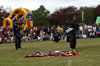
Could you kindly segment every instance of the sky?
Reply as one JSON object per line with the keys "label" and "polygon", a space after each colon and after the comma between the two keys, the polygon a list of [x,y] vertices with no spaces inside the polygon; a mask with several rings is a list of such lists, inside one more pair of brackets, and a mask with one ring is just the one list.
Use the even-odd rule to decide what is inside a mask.
{"label": "sky", "polygon": [[44,5],[44,7],[52,13],[53,12],[57,9],[70,6],[74,6],[78,8],[83,7],[81,6],[93,7],[97,7],[95,6],[100,5],[100,0],[0,0],[0,6],[2,6],[3,4],[4,8],[11,8],[13,10],[17,8],[21,8],[19,7],[23,8],[27,8],[31,10],[35,10],[39,8],[41,6],[39,5]]}

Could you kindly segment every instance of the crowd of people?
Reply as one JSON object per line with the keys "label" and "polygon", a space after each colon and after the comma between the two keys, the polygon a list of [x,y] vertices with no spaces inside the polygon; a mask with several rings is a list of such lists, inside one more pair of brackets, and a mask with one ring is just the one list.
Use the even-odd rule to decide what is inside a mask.
{"label": "crowd of people", "polygon": [[[56,35],[57,33],[59,35],[59,39],[60,39],[64,40],[65,38],[65,34],[66,36],[65,31],[65,26],[61,25],[63,26],[58,26],[60,25],[56,26],[54,25],[50,27],[34,27],[30,29],[28,29],[24,31],[23,29],[19,32],[21,32],[21,39],[22,37],[21,41],[35,41],[50,40],[54,40],[54,37],[58,37]],[[13,30],[11,29],[6,28],[8,29],[2,29],[4,28],[0,27],[0,43],[14,42],[15,40],[13,32]],[[90,38],[97,37],[95,36],[100,37],[100,27],[94,27],[90,25],[88,27],[88,35],[86,35]]]}
{"label": "crowd of people", "polygon": [[[34,27],[30,29],[25,30],[21,29],[20,34],[21,32],[21,39],[22,43],[24,41],[41,41],[50,40],[54,40],[54,36],[55,37],[60,40],[61,38],[61,40],[65,40],[66,39],[66,35],[65,28],[67,28],[63,25],[61,26],[57,25],[59,26],[52,25],[54,26],[46,27]],[[0,43],[3,43],[14,42],[15,40],[14,34],[12,29],[7,29],[9,28],[5,29],[2,29],[4,28],[0,27]],[[94,27],[89,25],[88,28],[88,33],[87,37],[92,38],[97,37],[95,36],[99,37],[100,35],[100,27]],[[58,41],[59,40],[55,41],[58,42]],[[76,31],[79,32],[81,31]]]}
{"label": "crowd of people", "polygon": [[93,38],[100,37],[100,26],[95,26],[89,25],[88,28],[88,36],[89,38]]}
{"label": "crowd of people", "polygon": [[[55,35],[56,37],[55,33],[57,32],[62,38],[63,34],[64,31],[63,26],[62,27],[58,26],[54,26],[54,25],[50,27],[40,27],[42,28],[38,27],[34,27],[30,29],[25,30],[21,29],[20,31],[21,35],[21,41],[36,41],[49,40],[53,40],[53,36]],[[13,29],[7,29],[9,28],[5,29],[4,30],[1,26],[0,31],[0,41],[1,43],[14,42],[15,41],[14,32],[13,34]]]}

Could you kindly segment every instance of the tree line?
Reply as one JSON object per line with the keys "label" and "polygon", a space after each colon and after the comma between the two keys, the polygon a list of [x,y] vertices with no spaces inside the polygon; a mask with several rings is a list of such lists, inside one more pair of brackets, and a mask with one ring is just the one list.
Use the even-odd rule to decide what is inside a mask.
{"label": "tree line", "polygon": [[[42,4],[37,10],[32,10],[33,16],[34,27],[35,26],[43,26],[58,25],[68,25],[68,24],[72,19],[73,16],[76,16],[78,24],[79,23],[83,23],[88,25],[91,24],[95,24],[96,19],[99,15],[100,17],[100,5],[99,5],[96,7],[80,7],[80,9],[79,9],[76,7],[72,6],[61,8],[60,8],[56,10],[52,13],[50,13],[50,11],[46,9]],[[0,26],[2,26],[3,20],[5,18],[9,16],[10,12],[6,11],[8,10],[6,9],[2,6],[0,8]]]}

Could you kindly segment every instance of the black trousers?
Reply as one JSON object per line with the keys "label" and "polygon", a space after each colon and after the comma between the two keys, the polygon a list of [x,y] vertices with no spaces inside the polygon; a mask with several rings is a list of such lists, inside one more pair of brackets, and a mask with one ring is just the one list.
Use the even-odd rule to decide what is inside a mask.
{"label": "black trousers", "polygon": [[68,42],[70,42],[70,37],[71,36],[67,35],[66,40]]}
{"label": "black trousers", "polygon": [[15,47],[16,49],[21,48],[21,38],[16,36],[15,39]]}
{"label": "black trousers", "polygon": [[70,32],[69,35],[70,47],[71,49],[75,49],[76,47],[76,41],[75,30],[74,30]]}
{"label": "black trousers", "polygon": [[76,47],[76,37],[74,36],[70,36],[70,47],[71,49],[75,49]]}

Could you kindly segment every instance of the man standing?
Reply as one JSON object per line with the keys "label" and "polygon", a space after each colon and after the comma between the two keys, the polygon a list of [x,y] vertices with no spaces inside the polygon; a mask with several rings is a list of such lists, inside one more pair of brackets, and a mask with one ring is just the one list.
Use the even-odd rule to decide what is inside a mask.
{"label": "man standing", "polygon": [[78,26],[78,24],[76,22],[76,17],[73,17],[73,18],[72,22],[70,22],[69,26],[66,31],[67,35],[68,33],[70,45],[70,49],[75,49],[76,47],[76,37],[75,32]]}
{"label": "man standing", "polygon": [[16,22],[13,28],[14,32],[15,40],[15,46],[16,50],[19,48],[21,48],[21,38],[20,31],[20,27],[19,23]]}

